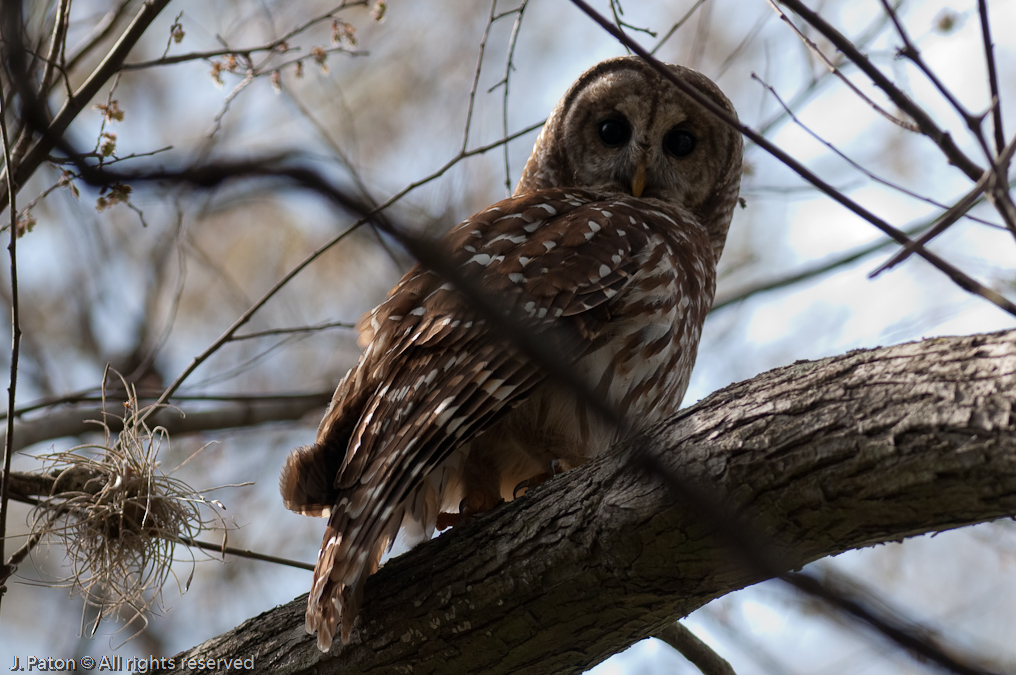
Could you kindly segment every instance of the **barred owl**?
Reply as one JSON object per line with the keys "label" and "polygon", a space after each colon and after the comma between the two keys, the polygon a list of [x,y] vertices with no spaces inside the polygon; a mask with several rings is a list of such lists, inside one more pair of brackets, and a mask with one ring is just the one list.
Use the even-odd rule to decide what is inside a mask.
{"label": "barred owl", "polygon": [[[435,273],[417,264],[358,325],[363,355],[338,385],[312,446],[296,449],[288,458],[280,483],[285,505],[298,513],[329,518],[309,594],[306,627],[326,652],[340,623],[342,642],[348,642],[366,581],[401,528],[412,542],[432,537],[440,514],[481,512],[513,497],[514,487],[531,478],[584,463],[627,435],[645,428],[676,411],[687,387],[703,323],[714,296],[716,266],[737,199],[741,172],[742,138],[637,57],[621,57],[602,62],[583,74],[554,109],[537,141],[514,195],[465,220],[442,240],[452,263],[518,316],[529,333],[565,346],[570,368],[625,420],[619,426],[602,418],[569,388],[550,378],[501,331],[494,329],[458,289]],[[710,80],[689,68],[669,66],[670,71],[734,116],[730,102]]]}

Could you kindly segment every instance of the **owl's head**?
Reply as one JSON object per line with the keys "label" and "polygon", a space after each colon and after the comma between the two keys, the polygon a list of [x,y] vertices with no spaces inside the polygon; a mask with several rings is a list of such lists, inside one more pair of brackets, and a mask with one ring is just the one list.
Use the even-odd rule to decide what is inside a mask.
{"label": "owl's head", "polygon": [[[578,187],[604,192],[606,197],[623,195],[662,200],[686,210],[707,228],[718,257],[726,236],[740,184],[743,142],[740,135],[690,98],[639,57],[620,57],[601,62],[582,75],[556,106],[541,133],[514,194],[518,195],[545,188]],[[669,65],[671,72],[736,117],[732,104],[713,82],[696,71],[677,65]]]}

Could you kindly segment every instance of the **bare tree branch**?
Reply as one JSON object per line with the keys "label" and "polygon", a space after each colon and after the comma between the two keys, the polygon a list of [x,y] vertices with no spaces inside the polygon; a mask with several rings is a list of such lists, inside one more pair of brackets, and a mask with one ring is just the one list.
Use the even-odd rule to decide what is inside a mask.
{"label": "bare tree branch", "polygon": [[66,33],[68,25],[68,19],[70,4],[70,0],[60,0],[57,6],[57,10],[54,20],[54,24],[49,51],[44,61],[44,68],[40,84],[40,94],[48,91],[52,83],[53,74],[65,46]]}
{"label": "bare tree branch", "polygon": [[980,127],[981,119],[970,113],[967,109],[953,94],[924,60],[919,49],[911,40],[906,30],[903,26],[894,8],[885,0],[881,0],[884,9],[894,25],[902,41],[904,46],[898,50],[898,55],[909,59],[932,83],[938,91],[949,103],[964,121],[971,132],[975,135],[986,155],[990,158],[991,154],[984,142]]}
{"label": "bare tree branch", "polygon": [[940,217],[934,225],[911,244],[906,245],[889,260],[871,273],[872,277],[902,262],[910,256],[916,246],[924,246],[933,238],[939,235],[965,215],[977,202],[986,189],[993,187],[1000,177],[1007,193],[1009,185],[1005,182],[1004,174],[1000,174],[1000,167],[1007,165],[1016,149],[1016,136],[1013,141],[1005,148],[997,161],[989,171],[985,172],[968,193],[962,197]]}
{"label": "bare tree branch", "polygon": [[[914,63],[963,119],[971,133],[981,147],[991,166],[985,173],[988,177],[985,183],[988,188],[988,195],[1012,234],[1016,237],[1016,206],[1013,202],[1007,189],[1007,171],[1012,155],[1012,147],[1006,151],[999,149],[999,158],[994,160],[992,151],[983,133],[982,125],[985,115],[973,115],[944,84],[934,71],[928,66],[916,45],[912,42],[894,10],[886,0],[882,0],[885,10],[892,20],[904,44],[899,53]],[[989,59],[989,87],[994,65],[990,61],[992,51],[988,50],[987,55]],[[910,252],[905,252],[900,259],[907,257]],[[991,110],[998,100],[994,98]],[[981,184],[984,175],[976,183]],[[997,90],[992,93],[997,97]],[[996,124],[996,128],[1000,128],[1000,124]]]}
{"label": "bare tree branch", "polygon": [[737,675],[729,663],[715,652],[682,623],[675,621],[654,636],[658,639],[666,643],[679,652],[705,675]]}
{"label": "bare tree branch", "polygon": [[[175,435],[216,430],[244,428],[272,422],[298,421],[311,412],[324,410],[330,399],[330,393],[313,396],[255,400],[240,402],[185,414],[172,408],[163,408],[151,415],[147,421],[150,425],[164,428],[171,435]],[[66,437],[75,437],[101,431],[95,420],[103,419],[102,408],[94,406],[77,406],[50,412],[42,416],[16,422],[8,433],[14,433],[12,449],[16,452],[32,445]],[[104,419],[110,431],[117,432],[122,428],[122,420],[113,415]]]}
{"label": "bare tree branch", "polygon": [[[850,79],[845,76],[829,57],[824,54],[815,43],[804,34],[777,5],[775,0],[768,0],[769,4],[783,22],[787,24],[807,47],[826,67],[833,74],[857,96],[883,117],[894,124],[909,131],[917,131],[918,127],[908,121],[900,119],[884,109],[859,89]],[[854,59],[849,59],[852,63]]]}
{"label": "bare tree branch", "polygon": [[[45,160],[56,145],[56,141],[65,133],[70,124],[88,104],[106,82],[120,71],[121,66],[129,53],[161,11],[169,4],[170,0],[146,0],[132,22],[100,64],[48,124],[45,132],[27,152],[12,173],[15,190],[20,188]],[[0,205],[9,205],[12,193],[6,183],[0,186]],[[23,59],[24,52],[18,49],[19,45],[8,45],[8,56],[10,60]],[[25,75],[27,69],[15,67],[16,77]],[[19,30],[6,30],[5,35],[20,35]],[[9,163],[4,169],[4,175],[12,171]],[[30,126],[23,132],[31,134],[33,130]],[[10,12],[5,11],[4,15],[9,17]]]}
{"label": "bare tree branch", "polygon": [[[10,292],[12,341],[7,404],[7,414],[11,419],[16,406],[16,394],[21,335],[19,292],[17,264],[17,241],[19,236],[18,217],[16,209],[16,192],[12,178],[8,173],[6,180],[11,201],[9,210],[10,226],[8,231],[10,239],[8,247],[11,288]],[[3,467],[0,476],[0,604],[6,591],[6,581],[13,572],[13,565],[4,562],[9,498],[9,485],[15,438],[13,428],[7,428],[4,435]],[[0,110],[0,140],[2,140],[5,165],[9,167],[12,160],[12,151],[6,122]],[[4,92],[0,87],[0,100],[4,100]]]}
{"label": "bare tree branch", "polygon": [[[943,209],[950,210],[948,206],[937,200],[927,197],[884,178],[867,169],[826,140],[802,122],[793,111],[792,107],[788,106],[779,95],[774,88],[753,72],[752,77],[759,82],[776,100],[784,110],[786,115],[801,129],[869,179],[906,195]],[[966,215],[966,211],[979,201],[980,196],[993,178],[992,172],[985,172],[968,195],[962,198],[959,203],[969,200],[969,204],[964,208],[953,205],[952,209],[960,208],[961,212],[953,219],[949,221],[950,224]],[[1013,151],[1011,147],[1003,153],[1002,159],[1007,160]],[[924,245],[928,241],[921,239],[917,243]],[[904,230],[904,234],[911,235],[908,231]]]}
{"label": "bare tree branch", "polygon": [[955,143],[949,133],[942,130],[924,109],[919,106],[876,67],[871,63],[867,56],[860,52],[853,43],[818,14],[798,0],[780,0],[780,3],[786,6],[817,30],[866,74],[876,86],[884,92],[894,104],[913,119],[922,133],[929,137],[936,143],[952,164],[962,170],[972,181],[977,181],[983,172]]}
{"label": "bare tree branch", "polygon": [[[1004,135],[996,63],[994,55],[994,47],[991,36],[990,25],[986,0],[978,0],[978,10],[985,54],[985,60],[987,68],[989,81],[989,87],[992,99],[990,108],[992,113],[995,150],[999,155],[1003,155],[1004,141]],[[1008,165],[1003,165],[1003,175],[1007,174]]]}

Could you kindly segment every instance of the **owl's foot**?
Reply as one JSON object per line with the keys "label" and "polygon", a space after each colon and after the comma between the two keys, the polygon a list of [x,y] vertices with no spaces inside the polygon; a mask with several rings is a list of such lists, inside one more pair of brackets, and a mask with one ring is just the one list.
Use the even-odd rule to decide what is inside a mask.
{"label": "owl's foot", "polygon": [[461,513],[442,512],[438,514],[436,521],[436,529],[442,531],[448,528],[458,525],[462,519]]}
{"label": "owl's foot", "polygon": [[493,509],[504,501],[499,497],[480,490],[471,491],[460,503],[459,513],[439,513],[436,520],[436,527],[440,530],[456,526],[473,516]]}
{"label": "owl's foot", "polygon": [[545,472],[522,481],[513,489],[513,499],[517,498],[522,493],[543,484],[551,478],[564,472],[565,468],[561,462],[555,459],[550,462],[550,472]]}

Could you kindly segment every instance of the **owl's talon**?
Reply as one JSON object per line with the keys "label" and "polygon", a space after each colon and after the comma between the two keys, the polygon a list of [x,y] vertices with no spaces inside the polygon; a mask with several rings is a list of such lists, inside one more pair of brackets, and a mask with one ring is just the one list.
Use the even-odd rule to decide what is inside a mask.
{"label": "owl's talon", "polygon": [[518,498],[520,490],[525,490],[527,493],[529,489],[537,487],[553,477],[553,474],[547,473],[542,473],[522,481],[513,489],[513,499]]}
{"label": "owl's talon", "polygon": [[491,510],[503,502],[503,499],[495,498],[476,490],[460,502],[458,513],[443,512],[438,514],[436,521],[438,531],[457,526],[474,516]]}
{"label": "owl's talon", "polygon": [[563,473],[566,470],[564,465],[558,458],[550,461],[550,472],[546,472],[538,474],[517,484],[513,490],[513,499],[518,499],[520,491],[527,491],[532,488],[538,487],[552,478]]}
{"label": "owl's talon", "polygon": [[513,490],[513,499],[518,498],[520,491],[537,487],[552,478],[563,473],[566,470],[564,465],[558,458],[550,461],[550,473],[546,472],[536,475],[517,484]]}

